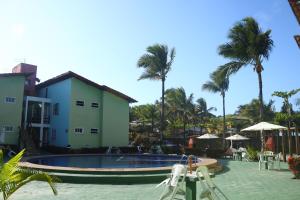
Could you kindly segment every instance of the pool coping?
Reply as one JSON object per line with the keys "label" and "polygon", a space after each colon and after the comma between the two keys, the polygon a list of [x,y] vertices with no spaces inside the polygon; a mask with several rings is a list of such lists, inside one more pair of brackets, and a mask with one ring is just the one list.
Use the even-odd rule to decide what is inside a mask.
{"label": "pool coping", "polygon": [[[35,164],[28,161],[28,160],[33,159],[49,157],[77,156],[96,155],[108,155],[106,154],[60,154],[58,155],[52,154],[50,155],[44,155],[32,156],[24,157],[20,163],[19,164],[20,167],[30,168],[35,169],[49,171],[53,172],[74,173],[156,173],[169,172],[172,168],[172,166],[165,167],[145,168],[91,168],[69,167],[53,166],[47,165]],[[198,166],[202,166],[204,165],[208,167],[217,165],[217,161],[216,159],[208,158],[202,158],[200,157],[201,162],[197,163],[198,164],[193,164],[193,168],[197,168]],[[157,154],[113,154],[117,156],[120,155],[143,155],[147,156],[159,155]],[[174,155],[162,154],[159,156],[164,156],[162,155],[169,156],[176,156]]]}

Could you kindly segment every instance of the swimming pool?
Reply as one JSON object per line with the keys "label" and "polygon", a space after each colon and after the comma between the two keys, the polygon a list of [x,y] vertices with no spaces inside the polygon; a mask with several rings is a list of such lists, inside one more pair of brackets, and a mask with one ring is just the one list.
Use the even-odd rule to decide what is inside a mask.
{"label": "swimming pool", "polygon": [[[167,174],[169,174],[172,167],[175,163],[179,163],[186,164],[186,156],[176,155],[139,154],[69,154],[67,155],[44,155],[25,157],[19,165],[21,167],[45,171],[60,178],[63,182],[70,183],[114,184],[134,184],[157,183],[165,179]],[[208,167],[217,165],[217,160],[205,158],[194,158],[193,168],[203,164]]]}
{"label": "swimming pool", "polygon": [[166,167],[171,166],[177,163],[182,163],[182,164],[186,163],[186,157],[179,156],[161,155],[66,155],[64,156],[59,156],[41,157],[30,159],[29,158],[28,162],[41,165],[54,166],[66,167],[87,168],[149,168]]}

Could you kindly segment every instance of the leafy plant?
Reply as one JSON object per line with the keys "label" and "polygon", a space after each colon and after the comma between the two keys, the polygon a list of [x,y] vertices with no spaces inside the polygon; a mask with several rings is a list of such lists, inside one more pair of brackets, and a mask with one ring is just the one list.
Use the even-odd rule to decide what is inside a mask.
{"label": "leafy plant", "polygon": [[247,152],[249,157],[250,158],[248,159],[253,161],[258,159],[258,150],[257,150],[254,148],[250,146],[247,146]]}
{"label": "leafy plant", "polygon": [[54,182],[58,180],[57,178],[53,177],[46,173],[40,171],[29,169],[20,168],[18,165],[25,151],[25,149],[24,149],[8,161],[4,163],[2,150],[0,150],[0,191],[3,195],[3,199],[6,200],[16,191],[21,187],[26,184],[32,181],[43,181],[48,182],[55,196],[56,194],[57,196],[57,191]]}
{"label": "leafy plant", "polygon": [[289,156],[288,159],[289,168],[295,176],[295,178],[300,179],[300,157],[295,157]]}

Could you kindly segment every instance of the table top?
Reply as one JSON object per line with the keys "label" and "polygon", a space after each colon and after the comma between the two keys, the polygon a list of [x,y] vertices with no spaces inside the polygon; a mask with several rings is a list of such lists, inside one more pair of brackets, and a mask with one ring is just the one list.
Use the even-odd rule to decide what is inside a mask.
{"label": "table top", "polygon": [[[186,180],[187,179],[190,181],[198,181],[198,178],[195,171],[194,171],[191,173],[187,172],[186,176]],[[215,175],[213,173],[209,173],[209,176],[212,177]],[[200,177],[203,178],[204,178],[202,174],[199,172],[198,172]],[[180,175],[183,176],[183,175],[184,174]]]}

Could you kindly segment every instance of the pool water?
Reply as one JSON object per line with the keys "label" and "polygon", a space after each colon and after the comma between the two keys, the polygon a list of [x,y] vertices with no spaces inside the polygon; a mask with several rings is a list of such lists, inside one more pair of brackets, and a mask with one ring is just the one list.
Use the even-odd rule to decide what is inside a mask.
{"label": "pool water", "polygon": [[174,165],[176,163],[186,163],[186,159],[184,159],[180,156],[155,155],[69,155],[67,156],[52,156],[48,157],[36,158],[28,160],[30,162],[36,164],[46,165],[53,166],[69,167],[90,168],[145,168],[162,167],[166,167]]}

